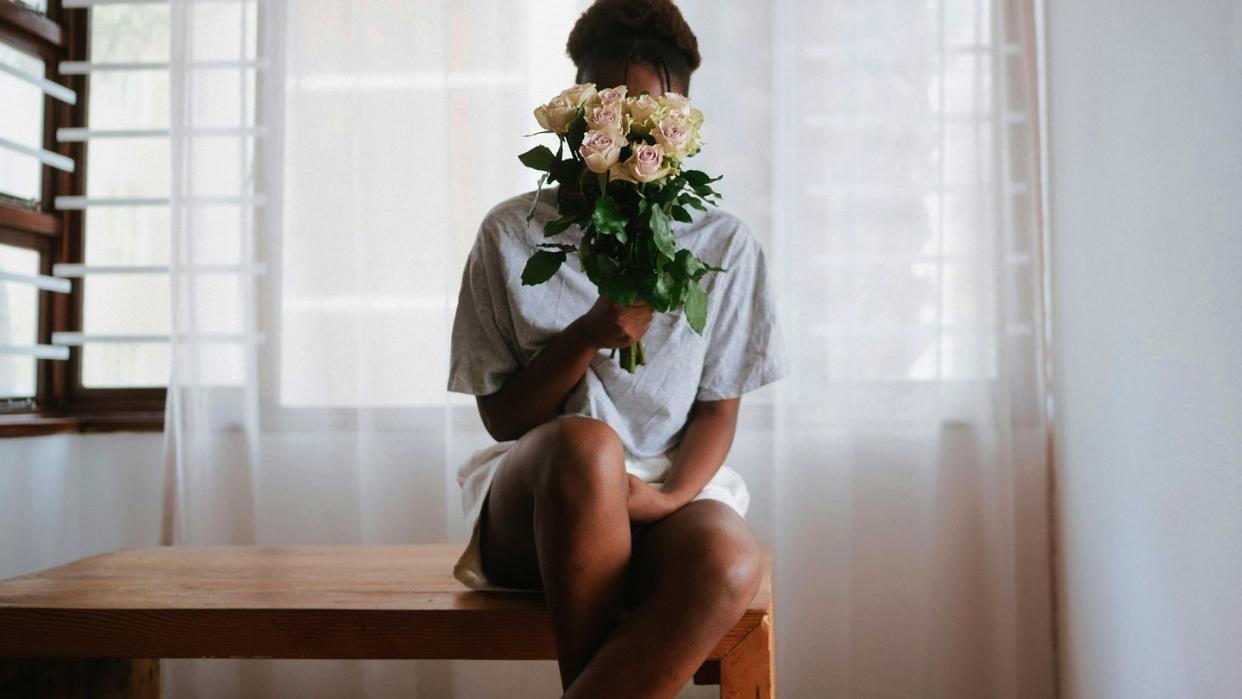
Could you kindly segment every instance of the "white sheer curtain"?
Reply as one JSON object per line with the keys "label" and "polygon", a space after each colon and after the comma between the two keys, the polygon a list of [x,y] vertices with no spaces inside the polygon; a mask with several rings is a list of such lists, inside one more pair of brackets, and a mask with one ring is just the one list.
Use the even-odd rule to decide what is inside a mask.
{"label": "white sheer curtain", "polygon": [[780,562],[777,594],[783,689],[794,696],[973,697],[1049,696],[1054,692],[1047,505],[1040,159],[1036,3],[1019,0],[941,0],[937,2],[790,2],[779,5],[775,30],[777,139],[773,204],[777,277],[785,283],[782,310],[800,378],[784,385],[776,402],[775,537]]}
{"label": "white sheer curtain", "polygon": [[[729,459],[752,486],[751,524],[777,553],[778,684],[784,696],[1048,696],[1053,683],[1046,500],[1038,116],[1032,0],[695,2],[678,3],[700,38],[705,62],[690,90],[709,118],[703,168],[724,173],[725,204],[758,232],[782,289],[781,315],[796,378],[747,396],[737,441]],[[469,399],[444,393],[449,328],[462,263],[479,221],[491,205],[534,184],[514,155],[530,146],[531,108],[573,79],[563,41],[586,0],[172,1],[174,188],[174,374],[169,406],[166,540],[175,543],[465,542],[454,469],[473,449],[488,442]],[[174,695],[551,697],[559,687],[553,663],[177,661],[168,667]]]}

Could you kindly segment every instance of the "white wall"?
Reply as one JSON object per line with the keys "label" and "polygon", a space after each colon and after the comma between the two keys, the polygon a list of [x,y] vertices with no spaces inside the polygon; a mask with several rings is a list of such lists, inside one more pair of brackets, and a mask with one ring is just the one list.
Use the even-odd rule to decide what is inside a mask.
{"label": "white wall", "polygon": [[1048,44],[1058,444],[1061,680],[1067,697],[1219,697],[1242,696],[1242,8],[1236,0],[1049,1]]}
{"label": "white wall", "polygon": [[0,579],[23,574],[123,546],[154,545],[159,543],[163,477],[162,455],[163,437],[159,434],[122,434],[64,435],[0,440]]}

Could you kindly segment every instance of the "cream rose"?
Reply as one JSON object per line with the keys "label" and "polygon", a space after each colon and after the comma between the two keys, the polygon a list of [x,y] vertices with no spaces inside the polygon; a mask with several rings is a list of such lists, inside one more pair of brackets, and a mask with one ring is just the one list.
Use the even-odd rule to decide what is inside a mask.
{"label": "cream rose", "polygon": [[626,131],[622,111],[618,106],[598,106],[587,110],[586,117],[587,129],[619,135],[624,135]]}
{"label": "cream rose", "polygon": [[542,128],[558,133],[566,133],[569,125],[576,116],[576,107],[569,102],[563,95],[559,95],[546,104],[538,107],[534,110],[534,115],[537,121]]}
{"label": "cream rose", "polygon": [[563,91],[560,96],[566,99],[569,104],[576,108],[581,107],[585,105],[596,97],[596,87],[594,83],[583,83],[572,86]]}
{"label": "cream rose", "polygon": [[652,131],[656,143],[664,149],[665,153],[676,160],[680,160],[687,156],[690,151],[692,136],[692,125],[686,116],[675,113],[667,116],[659,122]]}
{"label": "cream rose", "polygon": [[691,114],[691,104],[688,98],[678,93],[672,92],[665,92],[657,101],[663,108],[669,112],[674,112],[684,114],[688,116]]}
{"label": "cream rose", "polygon": [[597,106],[611,106],[616,105],[619,109],[624,103],[626,98],[627,86],[622,85],[603,89],[598,91],[592,103]]}
{"label": "cream rose", "polygon": [[626,139],[618,134],[597,130],[593,130],[586,133],[578,152],[583,158],[588,169],[595,173],[604,173],[618,163],[621,148],[626,144]]}
{"label": "cream rose", "polygon": [[652,145],[643,143],[633,144],[630,157],[626,161],[618,163],[611,168],[611,176],[615,179],[644,183],[658,179],[670,173],[673,169],[664,165],[664,149],[659,145]]}
{"label": "cream rose", "polygon": [[631,122],[631,128],[641,133],[648,133],[653,125],[655,116],[661,111],[661,105],[657,99],[648,94],[644,94],[626,99],[626,110]]}

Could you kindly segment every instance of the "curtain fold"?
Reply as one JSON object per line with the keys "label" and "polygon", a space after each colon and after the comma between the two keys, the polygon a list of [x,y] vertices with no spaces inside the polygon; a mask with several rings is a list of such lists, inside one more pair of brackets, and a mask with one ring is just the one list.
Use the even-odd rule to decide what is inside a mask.
{"label": "curtain fold", "polygon": [[[878,697],[1051,696],[1053,668],[1047,505],[1041,187],[1034,0],[686,2],[678,2],[699,38],[705,61],[690,91],[707,116],[703,169],[723,173],[724,206],[747,221],[766,248],[795,377],[747,396],[729,464],[746,478],[753,496],[748,521],[776,553],[778,684],[785,696]],[[465,543],[455,468],[489,441],[469,397],[445,394],[449,329],[463,262],[480,220],[492,205],[535,184],[514,156],[532,146],[533,108],[573,80],[563,41],[586,0],[455,1],[171,0],[171,55],[173,366],[168,409],[164,538],[166,543]],[[554,663],[297,661],[174,661],[168,675],[174,696],[553,696],[559,687]],[[688,688],[685,696],[712,696],[712,688]]]}

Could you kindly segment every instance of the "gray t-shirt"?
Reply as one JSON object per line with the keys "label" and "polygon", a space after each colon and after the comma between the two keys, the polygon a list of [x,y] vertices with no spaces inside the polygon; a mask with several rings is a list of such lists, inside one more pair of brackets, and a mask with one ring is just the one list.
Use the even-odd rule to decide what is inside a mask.
{"label": "gray t-shirt", "polygon": [[[782,337],[777,322],[762,248],[742,220],[715,207],[705,212],[693,211],[692,222],[672,224],[676,242],[710,264],[727,269],[724,273],[707,273],[702,282],[709,296],[707,323],[702,336],[695,333],[680,311],[656,314],[642,340],[647,363],[630,375],[605,348],[592,360],[585,375],[568,396],[562,412],[598,418],[616,430],[629,455],[643,459],[661,455],[678,444],[694,401],[734,398],[784,376],[787,371]],[[524,221],[535,193],[528,192],[499,203],[485,216],[466,262],[452,331],[448,391],[487,396],[500,388],[508,375],[528,364],[553,337],[592,306],[600,294],[571,255],[552,279],[540,285],[522,286],[521,273],[536,244],[543,241],[542,225],[555,216],[556,187],[543,190],[530,223]],[[581,230],[575,225],[553,241],[579,242]]]}

